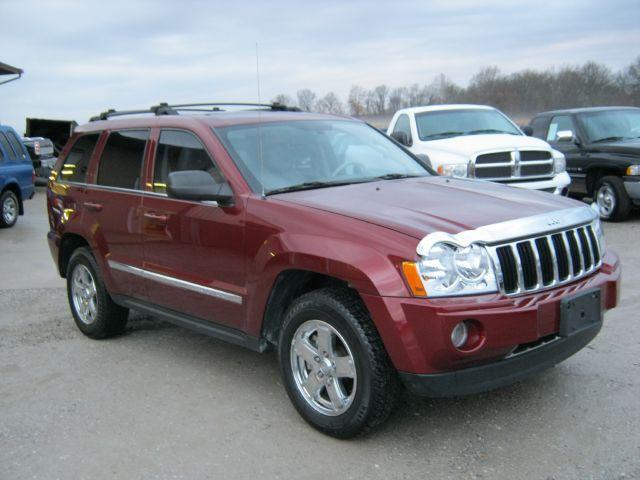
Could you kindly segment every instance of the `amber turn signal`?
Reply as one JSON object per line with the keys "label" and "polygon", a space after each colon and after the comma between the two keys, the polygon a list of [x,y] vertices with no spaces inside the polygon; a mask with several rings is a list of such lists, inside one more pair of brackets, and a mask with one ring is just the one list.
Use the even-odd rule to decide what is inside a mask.
{"label": "amber turn signal", "polygon": [[416,262],[402,262],[402,270],[405,278],[410,289],[414,296],[423,297],[427,295],[427,293],[422,282],[418,269]]}

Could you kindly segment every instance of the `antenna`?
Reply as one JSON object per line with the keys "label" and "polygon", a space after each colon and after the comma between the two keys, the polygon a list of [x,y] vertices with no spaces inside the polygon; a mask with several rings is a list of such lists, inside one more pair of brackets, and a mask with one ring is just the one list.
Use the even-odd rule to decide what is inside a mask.
{"label": "antenna", "polygon": [[[258,111],[258,122],[257,126],[258,132],[258,140],[260,168],[260,178],[259,180],[261,184],[261,195],[264,200],[266,197],[265,193],[264,180],[264,164],[262,143],[261,120],[261,111]],[[258,104],[262,103],[261,102],[260,78],[259,63],[259,49],[258,42],[256,42],[256,72]]]}

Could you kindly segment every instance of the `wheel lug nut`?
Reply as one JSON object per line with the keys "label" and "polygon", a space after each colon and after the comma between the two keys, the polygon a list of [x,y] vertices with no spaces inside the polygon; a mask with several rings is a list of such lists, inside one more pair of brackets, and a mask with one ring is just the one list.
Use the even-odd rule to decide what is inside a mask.
{"label": "wheel lug nut", "polygon": [[315,362],[320,362],[320,358],[319,356],[315,356],[314,359]]}

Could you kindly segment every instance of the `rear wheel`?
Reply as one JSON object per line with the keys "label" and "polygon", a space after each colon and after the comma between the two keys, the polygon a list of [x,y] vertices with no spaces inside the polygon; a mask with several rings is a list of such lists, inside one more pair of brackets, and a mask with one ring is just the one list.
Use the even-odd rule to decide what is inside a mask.
{"label": "rear wheel", "polygon": [[621,178],[614,176],[606,176],[599,179],[596,183],[594,191],[594,199],[597,205],[602,219],[609,221],[619,221],[625,219],[629,214],[631,207],[631,202]]}
{"label": "rear wheel", "polygon": [[106,290],[93,256],[87,248],[82,247],[75,250],[70,259],[66,270],[67,274],[67,290],[70,307],[76,324],[83,333],[91,338],[98,339],[104,338],[122,333],[125,329],[128,317],[128,310],[114,303]]}
{"label": "rear wheel", "polygon": [[19,201],[15,193],[10,190],[6,190],[0,197],[0,228],[9,228],[16,224],[19,214]]}
{"label": "rear wheel", "polygon": [[360,299],[349,291],[332,288],[327,288],[305,294],[295,301],[286,314],[279,341],[279,358],[281,371],[287,392],[296,409],[305,420],[320,431],[338,438],[349,438],[367,431],[383,422],[392,411],[397,401],[399,386],[396,373],[390,361],[379,336]]}

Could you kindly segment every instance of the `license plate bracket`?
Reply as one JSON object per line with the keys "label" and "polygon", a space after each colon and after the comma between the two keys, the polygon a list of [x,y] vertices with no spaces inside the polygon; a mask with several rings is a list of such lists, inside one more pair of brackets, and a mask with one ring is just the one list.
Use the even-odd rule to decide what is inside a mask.
{"label": "license plate bracket", "polygon": [[561,299],[561,309],[559,335],[565,337],[574,334],[599,322],[602,320],[601,293],[601,289],[593,289],[571,297]]}

